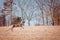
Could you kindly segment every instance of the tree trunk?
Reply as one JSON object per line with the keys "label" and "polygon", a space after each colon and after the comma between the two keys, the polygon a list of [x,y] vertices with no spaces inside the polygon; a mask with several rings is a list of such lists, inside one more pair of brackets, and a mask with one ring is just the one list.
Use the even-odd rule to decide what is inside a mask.
{"label": "tree trunk", "polygon": [[28,26],[30,26],[30,20],[28,20]]}
{"label": "tree trunk", "polygon": [[48,16],[46,16],[46,23],[48,26]]}

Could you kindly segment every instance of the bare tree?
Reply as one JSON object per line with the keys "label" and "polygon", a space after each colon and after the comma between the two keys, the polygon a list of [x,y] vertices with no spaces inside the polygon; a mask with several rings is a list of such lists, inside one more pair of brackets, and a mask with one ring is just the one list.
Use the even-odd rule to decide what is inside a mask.
{"label": "bare tree", "polygon": [[56,12],[56,7],[54,6],[57,6],[58,0],[52,0],[48,1],[48,4],[47,4],[49,7],[50,14],[52,21],[52,25],[56,24],[53,22],[55,22],[54,19],[55,21],[54,17],[55,13],[53,12]]}
{"label": "bare tree", "polygon": [[43,10],[44,6],[43,8],[44,5],[43,0],[35,0],[39,7],[39,8],[41,11],[42,16],[41,17],[43,21],[43,26],[44,24],[44,15]]}
{"label": "bare tree", "polygon": [[[59,0],[43,0],[43,1],[42,0],[35,0],[36,2],[39,5],[40,9],[42,11],[42,14],[44,14],[43,12],[45,12],[45,15],[46,15],[47,26],[50,23],[50,25],[54,25],[54,23],[55,21],[54,20],[55,20],[54,16],[56,12],[56,9],[58,9],[55,6],[57,6],[59,4]],[[50,22],[49,22],[49,15],[51,19],[50,19]],[[43,11],[41,9],[43,9]],[[43,5],[43,6],[40,6]],[[44,7],[45,6],[45,8]],[[42,16],[43,17],[43,15]],[[47,6],[48,6],[48,7]],[[46,7],[47,7],[47,8]],[[46,9],[45,8],[46,8]],[[45,17],[44,18],[45,18]]]}
{"label": "bare tree", "polygon": [[[21,10],[22,14],[22,18],[28,20],[28,24],[30,27],[30,22],[32,19],[34,14],[34,10],[35,12],[34,6],[31,5],[30,1],[26,2],[26,4],[22,3],[21,4],[19,0],[18,3],[18,4]],[[24,5],[25,7],[26,8],[23,7]],[[24,1],[23,0],[23,2],[24,2]],[[29,12],[28,13],[28,11],[29,11]]]}
{"label": "bare tree", "polygon": [[33,19],[34,15],[34,10],[35,12],[34,7],[30,8],[32,9],[27,9],[31,12],[25,14],[28,21],[28,25],[30,26],[30,21]]}

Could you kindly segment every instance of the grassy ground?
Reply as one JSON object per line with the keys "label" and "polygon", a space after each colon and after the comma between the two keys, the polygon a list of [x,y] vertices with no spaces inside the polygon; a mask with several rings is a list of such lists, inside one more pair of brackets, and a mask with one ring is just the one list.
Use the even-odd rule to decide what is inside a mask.
{"label": "grassy ground", "polygon": [[[60,26],[36,26],[34,27],[30,26],[28,27],[24,27],[24,29],[20,27],[17,27],[13,29],[13,31],[10,30],[11,27],[0,27],[0,40],[60,40]],[[8,30],[8,31],[7,32],[7,30]]]}

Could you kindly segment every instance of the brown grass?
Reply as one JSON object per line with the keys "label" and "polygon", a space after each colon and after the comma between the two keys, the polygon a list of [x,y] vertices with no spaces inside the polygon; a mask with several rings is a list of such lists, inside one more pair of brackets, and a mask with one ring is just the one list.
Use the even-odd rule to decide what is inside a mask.
{"label": "brown grass", "polygon": [[[0,27],[0,40],[60,40],[60,26],[36,26],[34,27],[30,26],[28,27],[24,27],[24,29],[20,27],[17,27],[13,29],[13,31],[10,30],[11,27]],[[7,30],[8,30],[8,31],[7,32]]]}

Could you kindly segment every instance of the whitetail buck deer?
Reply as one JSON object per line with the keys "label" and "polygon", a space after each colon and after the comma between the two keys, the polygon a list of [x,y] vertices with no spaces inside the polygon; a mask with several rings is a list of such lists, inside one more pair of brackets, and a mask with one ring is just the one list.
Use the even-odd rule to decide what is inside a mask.
{"label": "whitetail buck deer", "polygon": [[25,21],[20,18],[22,17],[18,17],[14,19],[13,18],[12,25],[13,25],[11,29],[13,32],[13,28],[18,27],[22,27],[23,29],[23,26],[25,22]]}
{"label": "whitetail buck deer", "polygon": [[24,29],[23,27],[24,23],[24,21],[21,21],[21,22],[17,24],[13,24],[12,28],[11,29],[13,32],[13,28],[18,27],[22,27]]}

